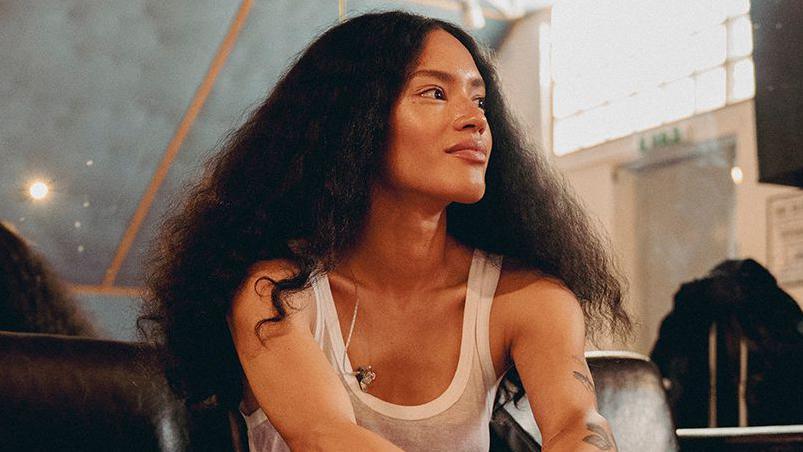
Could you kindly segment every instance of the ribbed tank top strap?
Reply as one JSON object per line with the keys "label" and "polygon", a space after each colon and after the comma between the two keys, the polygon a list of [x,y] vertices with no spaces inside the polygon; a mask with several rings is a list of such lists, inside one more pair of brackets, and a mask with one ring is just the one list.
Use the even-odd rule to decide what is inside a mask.
{"label": "ribbed tank top strap", "polygon": [[490,388],[497,383],[497,379],[493,364],[490,342],[490,313],[494,297],[501,272],[502,260],[501,256],[482,253],[484,258],[480,278],[480,286],[477,306],[476,339],[476,345],[486,388]]}
{"label": "ribbed tank top strap", "polygon": [[323,333],[325,322],[325,314],[324,305],[322,299],[323,298],[320,294],[321,289],[320,286],[321,282],[320,281],[323,277],[320,273],[312,277],[311,282],[313,293],[314,302],[313,304],[315,311],[315,321],[313,331],[313,335],[315,340],[319,345],[323,345]]}

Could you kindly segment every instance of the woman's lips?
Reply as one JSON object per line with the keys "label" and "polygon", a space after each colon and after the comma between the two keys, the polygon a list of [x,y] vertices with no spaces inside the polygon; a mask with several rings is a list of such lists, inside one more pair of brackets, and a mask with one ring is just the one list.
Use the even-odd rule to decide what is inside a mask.
{"label": "woman's lips", "polygon": [[477,163],[484,163],[487,158],[485,152],[475,149],[468,148],[449,152],[449,154],[462,159]]}
{"label": "woman's lips", "polygon": [[475,163],[486,163],[488,152],[482,141],[470,140],[465,140],[452,146],[446,150],[447,153],[456,157]]}

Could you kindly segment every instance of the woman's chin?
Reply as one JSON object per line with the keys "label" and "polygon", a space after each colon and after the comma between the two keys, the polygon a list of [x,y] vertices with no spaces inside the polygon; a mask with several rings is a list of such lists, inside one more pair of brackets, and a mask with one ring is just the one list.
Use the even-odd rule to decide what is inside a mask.
{"label": "woman's chin", "polygon": [[484,195],[485,191],[485,184],[466,190],[463,190],[458,193],[455,193],[453,197],[451,201],[463,204],[473,204],[480,201]]}

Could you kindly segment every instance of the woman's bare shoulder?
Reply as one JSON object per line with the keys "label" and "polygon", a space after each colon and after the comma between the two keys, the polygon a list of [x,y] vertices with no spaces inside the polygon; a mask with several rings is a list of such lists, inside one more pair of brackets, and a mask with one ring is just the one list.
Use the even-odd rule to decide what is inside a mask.
{"label": "woman's bare shoulder", "polygon": [[[499,338],[499,343],[504,344],[506,363],[512,363],[512,346],[523,339],[536,344],[547,344],[567,331],[583,328],[582,310],[575,296],[561,280],[536,269],[518,263],[510,259],[505,259],[491,311],[491,323]],[[537,349],[543,345],[536,345]]]}
{"label": "woman's bare shoulder", "polygon": [[[292,261],[285,259],[274,259],[255,262],[249,268],[247,274],[235,295],[231,306],[232,312],[247,311],[250,318],[269,318],[275,316],[278,312],[272,302],[271,297],[275,283],[284,279],[294,276],[298,271],[298,266]],[[311,290],[302,290],[289,293],[283,297],[288,318],[298,323],[313,325],[315,312],[311,307],[315,299]]]}
{"label": "woman's bare shoulder", "polygon": [[557,292],[572,293],[561,280],[553,276],[547,274],[539,270],[526,265],[514,259],[506,258],[504,259],[496,294],[496,298],[511,299],[517,299],[524,295],[528,297],[553,294]]}
{"label": "woman's bare shoulder", "polygon": [[497,318],[506,319],[505,323],[511,322],[515,324],[523,322],[528,323],[532,322],[541,323],[543,319],[561,317],[582,318],[582,308],[575,294],[560,279],[533,268],[522,265],[511,260],[503,264],[502,271],[494,300],[493,310],[497,313]]}

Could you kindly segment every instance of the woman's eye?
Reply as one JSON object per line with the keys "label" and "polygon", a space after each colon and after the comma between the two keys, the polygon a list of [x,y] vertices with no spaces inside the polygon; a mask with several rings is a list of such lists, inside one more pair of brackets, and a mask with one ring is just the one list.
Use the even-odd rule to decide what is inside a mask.
{"label": "woman's eye", "polygon": [[478,98],[480,99],[476,99],[478,107],[484,110],[485,108],[485,98]]}
{"label": "woman's eye", "polygon": [[433,88],[425,91],[421,94],[425,97],[429,97],[434,99],[441,100],[445,99],[445,92],[440,88]]}

